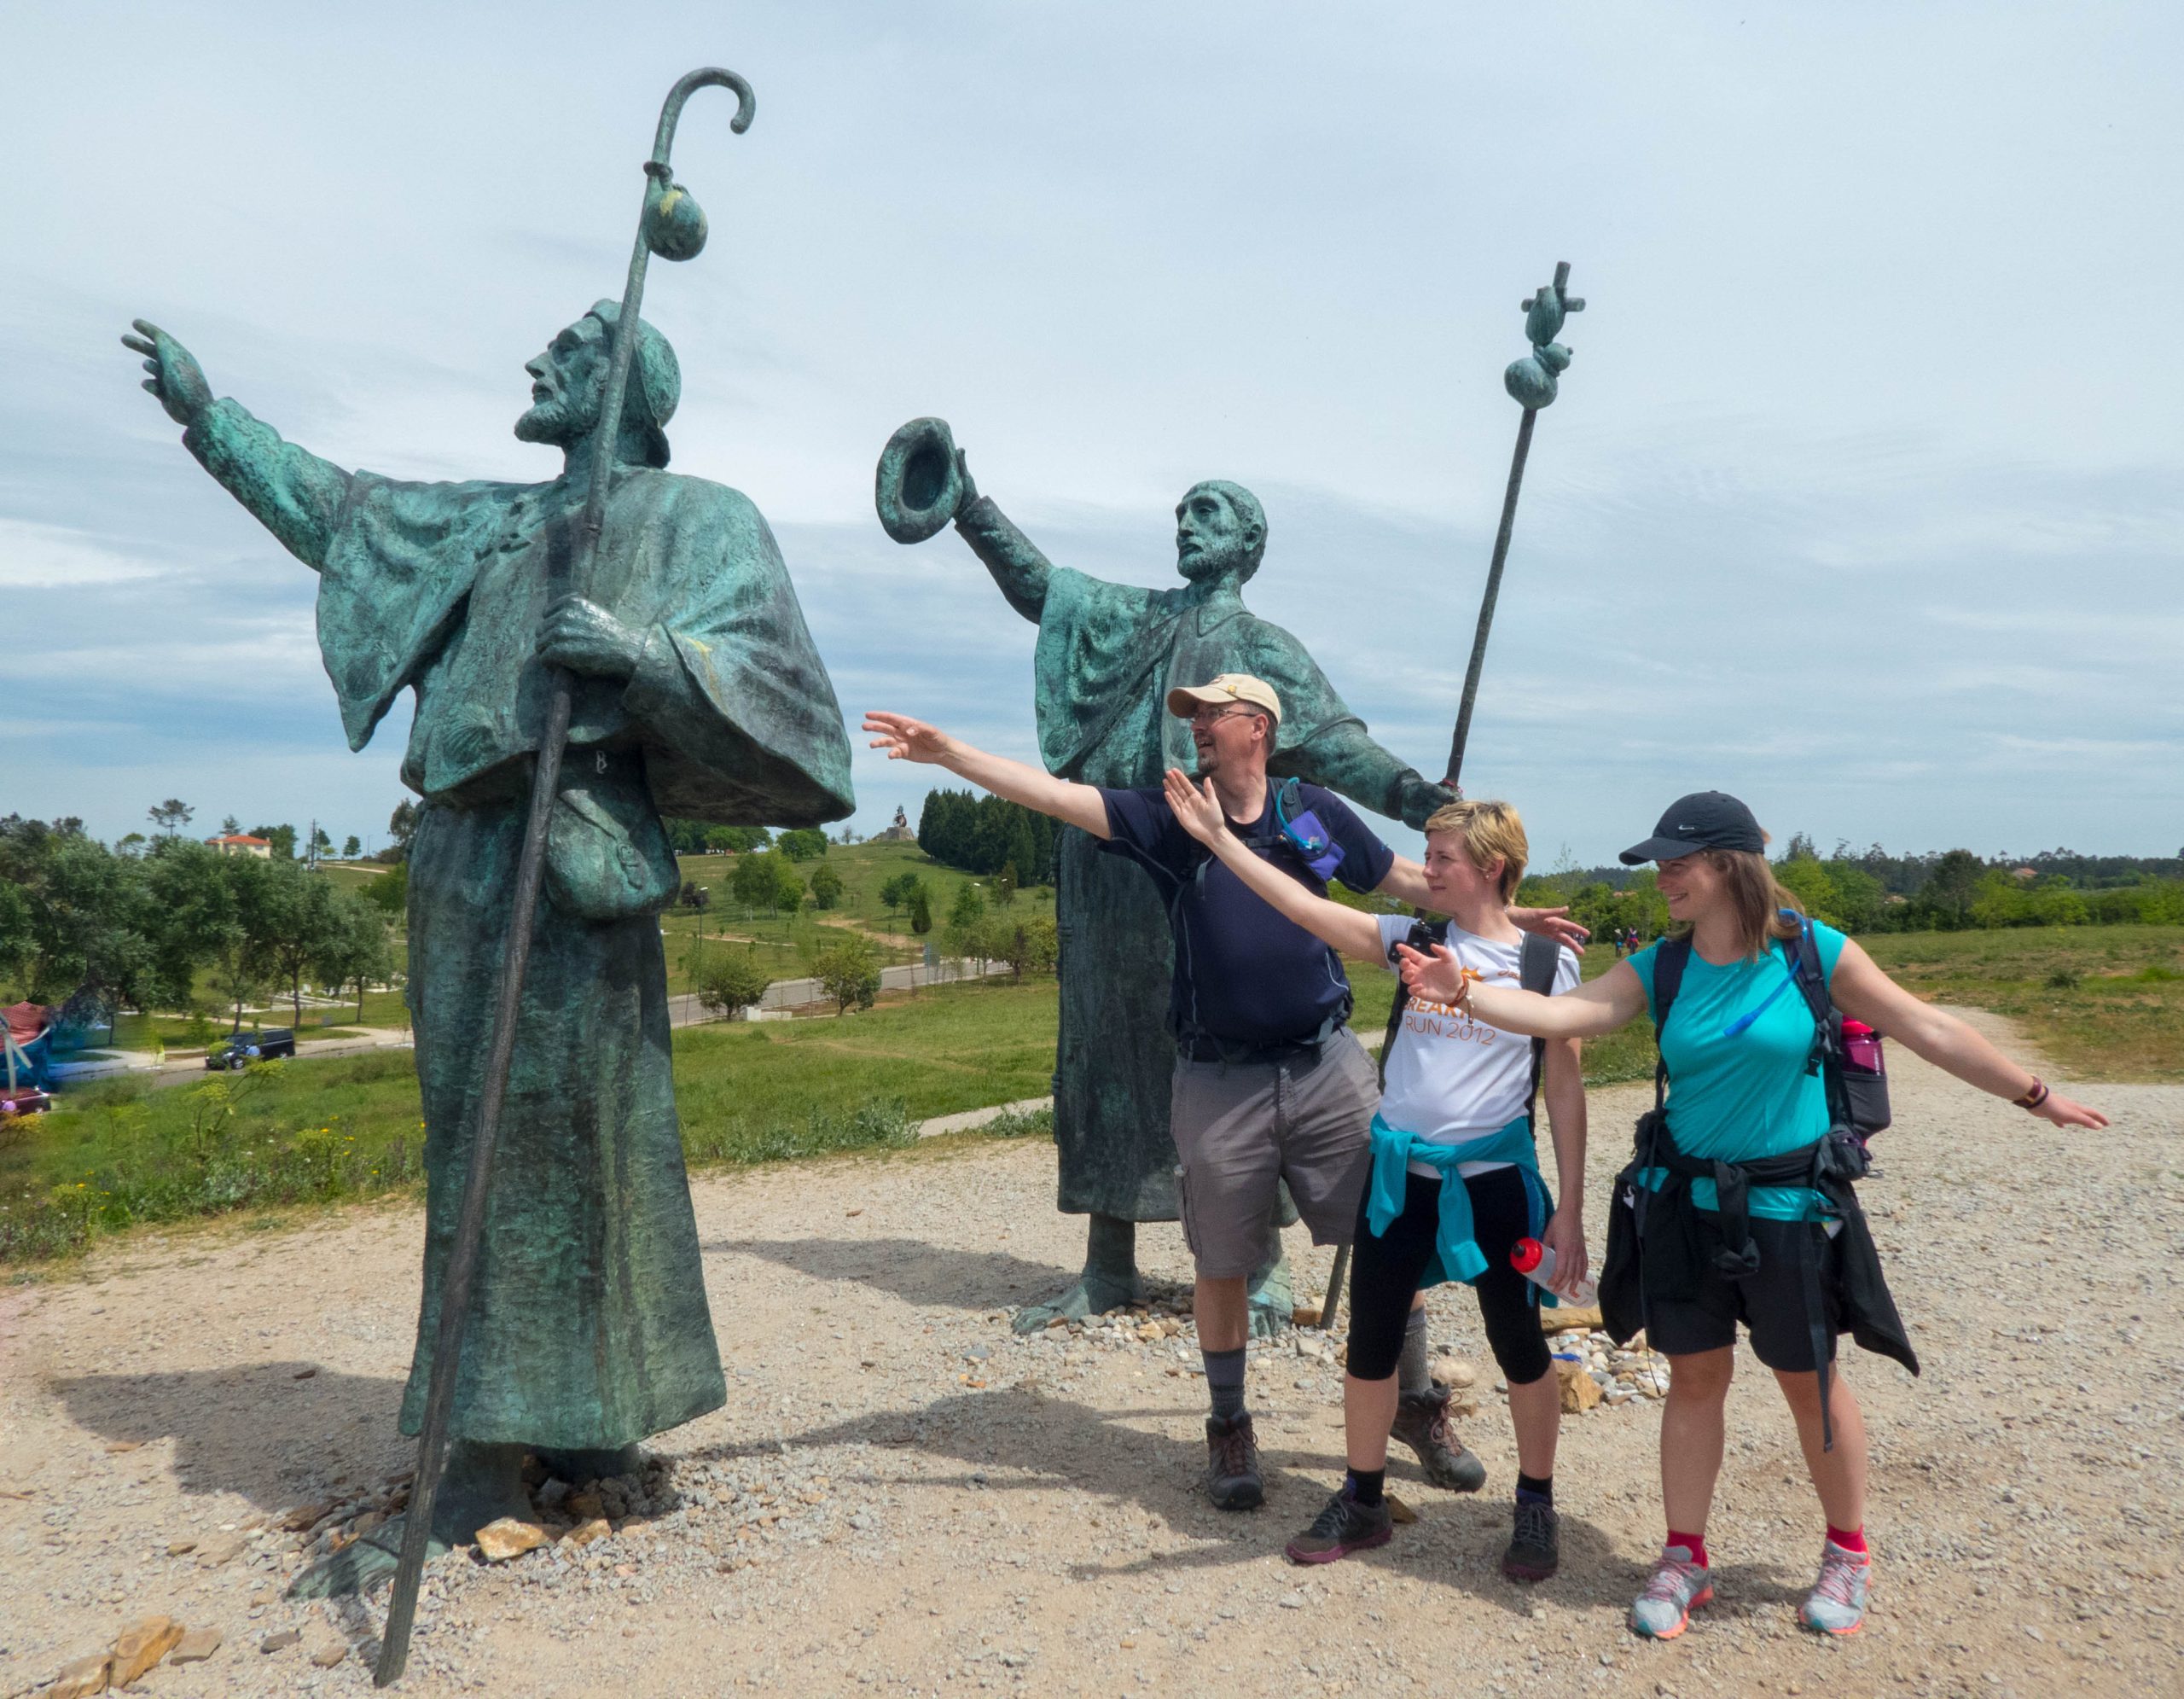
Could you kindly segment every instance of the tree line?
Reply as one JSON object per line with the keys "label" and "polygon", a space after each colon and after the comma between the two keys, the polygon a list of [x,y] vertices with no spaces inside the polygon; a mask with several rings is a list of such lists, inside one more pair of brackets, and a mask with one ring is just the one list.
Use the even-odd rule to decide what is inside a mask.
{"label": "tree line", "polygon": [[287,993],[299,1022],[304,982],[356,992],[360,1017],[366,988],[392,978],[394,957],[387,912],[381,903],[336,886],[299,860],[225,854],[175,834],[152,839],[136,853],[107,847],[72,818],[50,823],[11,815],[0,821],[0,982],[15,997],[57,1007],[66,1025],[113,1028],[123,1010],[206,1015],[198,998],[200,975],[239,1029],[244,1004],[270,992]]}
{"label": "tree line", "polygon": [[936,790],[928,793],[921,810],[916,836],[921,849],[942,864],[985,876],[1012,870],[1015,885],[1043,885],[1052,883],[1058,825],[1051,817],[991,794],[975,794],[970,791]]}
{"label": "tree line", "polygon": [[[2115,865],[2135,858],[2076,857],[2064,851],[2021,862],[2007,858],[1989,861],[1962,848],[1917,858],[1891,858],[1877,850],[1821,857],[1802,834],[1773,864],[1777,877],[1811,916],[1850,934],[1958,930],[2082,924],[2184,924],[2184,878],[2159,876],[2138,867],[2130,881],[2083,885],[2057,864],[2082,864],[2096,877],[2112,878]],[[1641,943],[1663,934],[1670,922],[1652,868],[1612,870],[1566,870],[1526,878],[1518,894],[1521,904],[1569,905],[1572,918],[1603,936],[1618,927],[1635,929]]]}

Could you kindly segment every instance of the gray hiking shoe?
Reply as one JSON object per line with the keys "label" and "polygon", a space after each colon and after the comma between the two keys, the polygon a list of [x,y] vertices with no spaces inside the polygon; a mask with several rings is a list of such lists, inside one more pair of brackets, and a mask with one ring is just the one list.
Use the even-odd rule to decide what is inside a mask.
{"label": "gray hiking shoe", "polygon": [[1446,1491],[1473,1492],[1484,1486],[1487,1476],[1484,1463],[1455,1440],[1449,1428],[1447,1411],[1451,1395],[1449,1388],[1438,1387],[1421,1393],[1401,1393],[1390,1436],[1412,1449],[1431,1483]]}
{"label": "gray hiking shoe", "polygon": [[1711,1603],[1714,1596],[1709,1568],[1692,1562],[1691,1549],[1680,1545],[1664,1548],[1647,1583],[1631,1608],[1628,1623],[1634,1632],[1647,1638],[1668,1640],[1682,1634],[1688,1626],[1689,1612]]}
{"label": "gray hiking shoe", "polygon": [[1309,1528],[1287,1543],[1286,1554],[1291,1562],[1304,1565],[1330,1562],[1359,1551],[1385,1545],[1392,1537],[1391,1511],[1385,1495],[1380,1504],[1368,1507],[1356,1504],[1351,1482],[1346,1480],[1342,1488],[1333,1496]]}
{"label": "gray hiking shoe", "polygon": [[1255,1510],[1263,1504],[1264,1490],[1252,1417],[1247,1412],[1228,1420],[1210,1415],[1205,1421],[1209,1462],[1204,1480],[1208,1496],[1216,1507],[1227,1510]]}
{"label": "gray hiking shoe", "polygon": [[1825,1543],[1821,1568],[1815,1586],[1799,1609],[1800,1625],[1815,1632],[1835,1635],[1853,1635],[1860,1631],[1867,1610],[1872,1565],[1869,1554],[1850,1552],[1831,1540]]}
{"label": "gray hiking shoe", "polygon": [[1552,1577],[1559,1568],[1559,1517],[1553,1505],[1520,1498],[1513,1504],[1513,1534],[1501,1562],[1504,1577],[1520,1582],[1538,1582]]}

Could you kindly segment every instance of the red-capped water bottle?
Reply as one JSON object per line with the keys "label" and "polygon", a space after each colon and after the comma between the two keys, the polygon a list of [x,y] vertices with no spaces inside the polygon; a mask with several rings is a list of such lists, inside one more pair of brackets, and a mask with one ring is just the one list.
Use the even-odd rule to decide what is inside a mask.
{"label": "red-capped water bottle", "polygon": [[[1543,1289],[1552,1289],[1556,1261],[1554,1251],[1536,1238],[1526,1236],[1519,1240],[1512,1250],[1510,1260],[1514,1270]],[[1597,1283],[1589,1277],[1580,1282],[1568,1300],[1583,1307],[1593,1304],[1597,1299]]]}

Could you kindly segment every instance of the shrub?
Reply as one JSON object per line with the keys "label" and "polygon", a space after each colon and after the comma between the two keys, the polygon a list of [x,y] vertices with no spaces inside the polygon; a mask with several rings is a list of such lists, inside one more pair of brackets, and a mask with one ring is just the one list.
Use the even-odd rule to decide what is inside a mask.
{"label": "shrub", "polygon": [[741,951],[721,951],[706,963],[695,979],[695,991],[701,1005],[717,1018],[741,1019],[746,1010],[762,1001],[770,979],[765,968],[758,962],[755,947]]}

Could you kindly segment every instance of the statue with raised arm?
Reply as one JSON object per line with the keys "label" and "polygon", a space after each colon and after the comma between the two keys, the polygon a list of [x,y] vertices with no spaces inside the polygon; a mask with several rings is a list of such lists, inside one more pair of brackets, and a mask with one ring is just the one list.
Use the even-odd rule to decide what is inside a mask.
{"label": "statue with raised arm", "polygon": [[[427,1132],[427,1221],[417,1345],[400,1415],[403,1432],[418,1431],[509,913],[532,766],[555,666],[575,675],[573,713],[545,846],[544,874],[450,1424],[453,1443],[432,1519],[434,1538],[453,1545],[501,1515],[530,1516],[520,1473],[526,1452],[573,1481],[626,1472],[640,1441],[725,1403],[674,1102],[665,974],[658,915],[680,888],[662,813],[727,824],[818,825],[851,812],[848,739],[770,529],[736,490],[665,470],[680,369],[665,338],[601,301],[528,363],[532,399],[514,433],[565,453],[562,474],[545,483],[415,483],[345,470],[288,442],[231,399],[214,399],[197,362],[173,338],[142,320],[126,339],[190,451],[288,550],[318,573],[317,636],[351,748],[362,748],[400,690],[413,691],[415,712],[401,777],[425,800],[410,851],[408,992]],[[547,601],[572,550],[600,430],[617,433],[603,525],[589,579]],[[369,1585],[392,1568],[402,1531],[392,1524],[300,1580],[305,1593]],[[620,418],[601,417],[613,342],[633,328],[638,340]]]}
{"label": "statue with raised arm", "polygon": [[[1273,684],[1284,707],[1269,774],[1304,779],[1415,827],[1452,795],[1374,740],[1293,635],[1247,610],[1241,591],[1263,559],[1268,525],[1258,499],[1234,483],[1209,480],[1188,491],[1176,509],[1177,588],[1153,591],[1110,583],[1054,564],[977,487],[944,421],[921,418],[898,430],[879,462],[876,496],[881,523],[898,542],[923,541],[952,521],[1016,612],[1037,625],[1034,687],[1038,743],[1045,767],[1056,777],[1112,788],[1159,786],[1167,768],[1195,766],[1191,724],[1165,712],[1168,692],[1227,673],[1246,673]],[[1097,1313],[1143,1296],[1134,1254],[1136,1223],[1179,1219],[1169,1102],[1176,1048],[1166,1030],[1172,948],[1170,922],[1152,882],[1072,826],[1060,833],[1056,876],[1061,998],[1054,1106],[1060,1211],[1089,1216],[1087,1261],[1081,1278],[1049,1303],[1020,1312],[1016,1325],[1029,1331],[1058,1315]],[[1277,1237],[1270,1231],[1268,1263],[1252,1280],[1253,1328],[1266,1332],[1287,1323],[1291,1299]]]}

